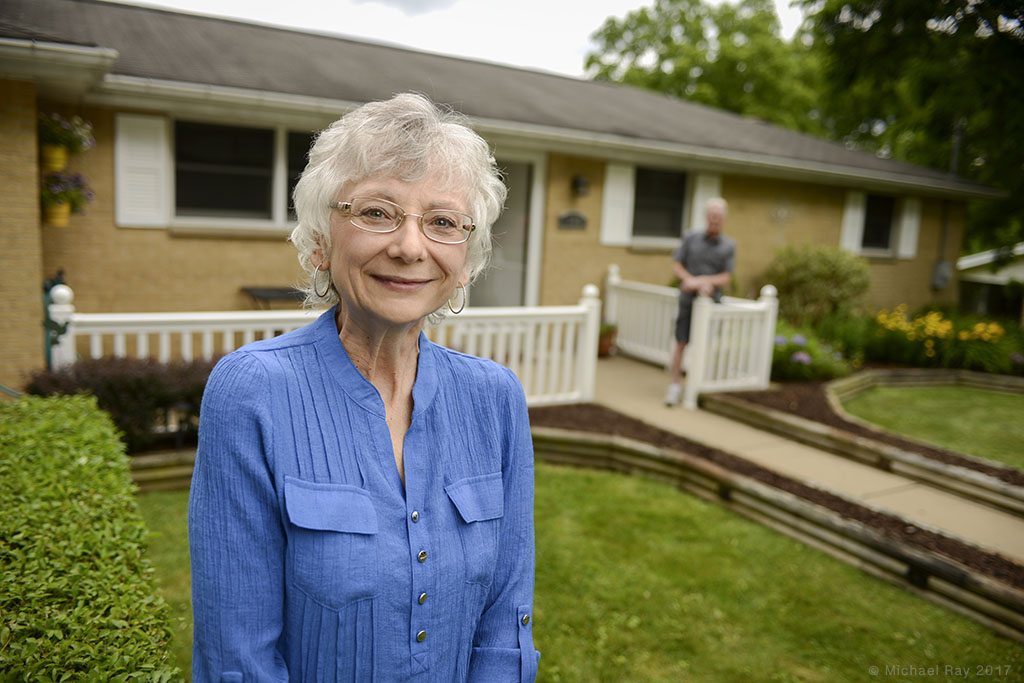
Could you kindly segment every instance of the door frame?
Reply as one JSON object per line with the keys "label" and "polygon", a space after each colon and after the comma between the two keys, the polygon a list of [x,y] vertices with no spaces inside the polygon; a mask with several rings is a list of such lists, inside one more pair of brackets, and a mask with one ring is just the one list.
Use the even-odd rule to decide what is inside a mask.
{"label": "door frame", "polygon": [[540,278],[543,252],[544,213],[546,197],[547,157],[546,152],[510,149],[496,151],[495,156],[499,169],[503,161],[531,164],[530,185],[528,192],[527,242],[526,250],[525,279],[523,297],[523,305],[528,307],[537,306],[539,302]]}

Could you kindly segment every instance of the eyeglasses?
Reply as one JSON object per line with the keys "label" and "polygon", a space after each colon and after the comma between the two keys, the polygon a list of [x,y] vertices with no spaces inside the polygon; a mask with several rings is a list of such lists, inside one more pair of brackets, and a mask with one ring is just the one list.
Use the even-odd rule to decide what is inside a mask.
{"label": "eyeglasses", "polygon": [[397,230],[408,216],[417,217],[421,232],[430,240],[445,244],[460,244],[466,242],[476,228],[471,217],[461,212],[445,209],[438,209],[419,214],[408,213],[395,203],[378,198],[357,196],[346,202],[330,202],[329,206],[347,214],[352,225],[365,231],[376,233],[389,233]]}

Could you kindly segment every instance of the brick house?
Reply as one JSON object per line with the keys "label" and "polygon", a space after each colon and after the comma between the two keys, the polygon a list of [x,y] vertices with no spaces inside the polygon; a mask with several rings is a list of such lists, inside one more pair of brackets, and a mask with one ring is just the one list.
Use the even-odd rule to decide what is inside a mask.
{"label": "brick house", "polygon": [[[93,0],[6,0],[0,7],[0,132],[2,303],[6,321],[0,333],[0,385],[21,386],[24,372],[43,364],[41,283],[62,270],[83,312],[250,309],[255,303],[244,287],[287,287],[300,276],[293,249],[284,241],[292,228],[288,197],[313,133],[358,104],[414,89],[464,112],[493,147],[511,188],[506,211],[496,228],[495,269],[473,289],[473,305],[539,305],[575,302],[584,283],[599,283],[609,263],[619,263],[624,278],[666,284],[670,279],[669,256],[684,230],[700,226],[703,201],[719,194],[731,203],[726,229],[739,243],[734,293],[744,296],[756,293],[759,275],[779,245],[801,242],[839,245],[868,258],[872,275],[871,306],[956,301],[955,271],[967,200],[995,196],[992,190],[946,174],[870,155],[758,121],[640,90],[337,37]],[[69,166],[86,174],[98,198],[67,229],[42,224],[37,191],[39,172],[36,120],[41,111],[80,115],[93,123],[98,145]]]}

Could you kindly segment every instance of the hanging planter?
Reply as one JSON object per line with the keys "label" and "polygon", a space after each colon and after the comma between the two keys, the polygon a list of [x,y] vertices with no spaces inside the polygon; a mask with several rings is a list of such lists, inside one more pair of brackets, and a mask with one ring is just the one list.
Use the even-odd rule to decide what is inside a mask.
{"label": "hanging planter", "polygon": [[69,156],[69,152],[67,148],[61,145],[51,144],[42,144],[41,149],[40,164],[41,170],[45,173],[57,172],[62,171],[66,168]]}
{"label": "hanging planter", "polygon": [[67,227],[71,213],[84,213],[85,205],[95,197],[88,185],[86,178],[80,174],[66,174],[57,172],[48,174],[43,177],[40,189],[40,201],[43,211],[44,222],[48,225],[55,227]]}
{"label": "hanging planter", "polygon": [[44,207],[43,212],[43,222],[48,226],[58,228],[68,227],[70,221],[71,207],[70,203],[61,203],[59,204],[54,204]]}
{"label": "hanging planter", "polygon": [[[38,136],[41,147],[56,146],[64,148],[66,154],[76,154],[91,149],[95,144],[93,133],[92,124],[78,116],[74,116],[70,119],[65,119],[57,113],[40,113],[38,119]],[[61,168],[53,170],[64,170]]]}

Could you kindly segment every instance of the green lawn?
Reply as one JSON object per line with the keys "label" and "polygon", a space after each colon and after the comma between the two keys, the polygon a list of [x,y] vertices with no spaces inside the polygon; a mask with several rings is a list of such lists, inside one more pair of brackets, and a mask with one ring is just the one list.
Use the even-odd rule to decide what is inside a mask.
{"label": "green lawn", "polygon": [[[1013,665],[1012,681],[1024,668],[1023,648],[957,615],[872,578],[817,551],[725,510],[658,482],[630,476],[538,465],[536,478],[537,582],[535,601],[535,641],[542,653],[540,681],[855,681],[872,680],[869,667],[878,666],[883,673],[876,680],[910,680],[884,674],[886,667]],[[186,492],[140,494],[140,506],[154,534],[152,557],[161,587],[181,623],[188,621],[188,574],[185,536]],[[189,670],[188,629],[177,627],[179,666]],[[942,676],[915,680],[948,680]]]}
{"label": "green lawn", "polygon": [[875,387],[844,403],[844,408],[851,414],[895,432],[970,455],[1002,463],[1024,471],[1024,395],[1002,393],[967,387],[949,385],[930,387]]}

